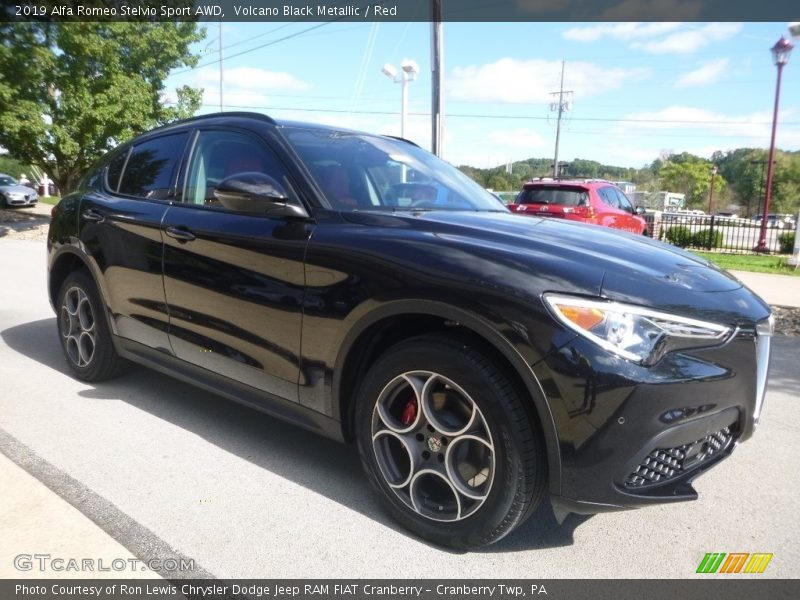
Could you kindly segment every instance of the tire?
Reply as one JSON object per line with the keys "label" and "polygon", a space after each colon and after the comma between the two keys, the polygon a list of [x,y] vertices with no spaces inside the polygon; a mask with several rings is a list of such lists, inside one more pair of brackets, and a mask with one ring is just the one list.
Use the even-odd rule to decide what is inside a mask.
{"label": "tire", "polygon": [[402,525],[429,542],[461,550],[476,548],[498,541],[531,514],[544,496],[546,467],[543,445],[532,409],[527,409],[522,395],[501,367],[477,348],[469,337],[443,336],[418,336],[395,345],[373,363],[360,387],[356,409],[356,435],[362,463],[370,481],[391,516]]}
{"label": "tire", "polygon": [[57,322],[60,341],[68,366],[79,379],[90,382],[98,382],[111,379],[121,374],[125,366],[125,361],[121,359],[114,348],[103,304],[92,279],[85,271],[79,270],[69,274],[59,290],[57,308]]}

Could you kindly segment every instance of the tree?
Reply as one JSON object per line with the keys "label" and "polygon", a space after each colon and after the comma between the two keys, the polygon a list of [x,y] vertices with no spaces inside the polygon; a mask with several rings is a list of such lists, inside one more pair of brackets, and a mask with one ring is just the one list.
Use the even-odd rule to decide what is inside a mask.
{"label": "tree", "polygon": [[162,100],[164,81],[172,68],[196,65],[197,57],[191,54],[189,45],[205,35],[192,23],[81,23],[0,23],[0,144],[19,160],[47,171],[63,194],[73,190],[79,178],[97,159],[114,146],[156,125],[189,116],[199,108],[202,91],[185,86],[177,90],[177,101],[174,106],[165,106]]}
{"label": "tree", "polygon": [[[662,187],[666,190],[685,194],[688,207],[707,208],[710,190],[712,164],[707,160],[685,153],[678,155],[672,155],[667,162],[661,165],[659,171]],[[721,174],[716,174],[714,181],[715,195],[722,195],[725,191],[727,183],[725,179]]]}
{"label": "tree", "polygon": [[[734,196],[738,203],[746,208],[745,214],[751,216],[761,211],[765,192],[765,184],[768,155],[765,149],[741,148],[724,153],[716,152],[711,159],[720,166],[720,171],[730,183]],[[770,213],[795,213],[800,207],[800,153],[776,150]]]}
{"label": "tree", "polygon": [[6,154],[0,154],[0,173],[7,174],[19,179],[21,174],[25,173],[26,175],[31,176],[31,170],[30,165],[27,165]]}

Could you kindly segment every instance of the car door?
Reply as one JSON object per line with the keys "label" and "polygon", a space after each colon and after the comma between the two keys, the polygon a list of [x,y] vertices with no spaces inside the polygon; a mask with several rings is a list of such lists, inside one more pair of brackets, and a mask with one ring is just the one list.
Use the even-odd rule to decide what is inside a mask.
{"label": "car door", "polygon": [[624,228],[623,214],[619,207],[619,201],[614,188],[609,186],[598,188],[597,193],[601,200],[602,204],[601,210],[598,215],[598,223],[604,226],[619,229]]}
{"label": "car door", "polygon": [[619,207],[622,212],[619,219],[623,226],[621,228],[632,233],[641,234],[643,227],[639,217],[636,213],[634,208],[627,196],[620,189],[613,189],[617,196]]}
{"label": "car door", "polygon": [[89,257],[106,301],[112,325],[117,335],[166,352],[171,352],[168,336],[168,321],[162,276],[162,245],[161,222],[175,194],[180,163],[189,137],[188,132],[184,131],[147,138],[133,146],[125,147],[112,157],[101,175],[102,182],[95,191],[86,194],[81,200],[79,219],[80,240]]}
{"label": "car door", "polygon": [[221,180],[242,172],[267,174],[287,189],[293,203],[298,201],[285,164],[262,138],[245,131],[226,129],[201,129],[196,132],[187,172],[182,202],[174,204],[165,217],[162,229],[165,241],[164,268],[164,286],[170,314],[169,338],[176,356],[194,365],[296,402],[300,355],[305,248],[314,226],[311,220],[271,216],[261,211],[252,213],[254,206],[240,205],[233,210],[222,205],[214,193]]}

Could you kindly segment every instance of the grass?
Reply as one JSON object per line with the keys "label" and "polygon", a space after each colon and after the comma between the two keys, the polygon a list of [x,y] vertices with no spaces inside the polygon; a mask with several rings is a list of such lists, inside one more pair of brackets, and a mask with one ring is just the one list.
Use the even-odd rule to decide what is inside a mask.
{"label": "grass", "polygon": [[727,270],[734,270],[769,273],[787,275],[800,276],[800,270],[788,266],[786,256],[766,255],[742,255],[707,252],[696,252],[694,253],[710,261]]}
{"label": "grass", "polygon": [[39,202],[50,205],[54,205],[58,203],[60,199],[60,197],[52,196],[40,196],[39,198]]}

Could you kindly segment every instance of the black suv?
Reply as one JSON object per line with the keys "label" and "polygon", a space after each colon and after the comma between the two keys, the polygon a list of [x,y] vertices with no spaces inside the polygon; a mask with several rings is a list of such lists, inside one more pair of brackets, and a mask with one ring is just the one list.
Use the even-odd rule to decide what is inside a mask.
{"label": "black suv", "polygon": [[561,519],[569,512],[590,513],[696,498],[692,478],[716,464],[753,433],[765,393],[771,326],[770,308],[735,279],[691,254],[639,236],[561,220],[515,217],[494,197],[454,168],[407,141],[242,113],[199,117],[154,130],[111,151],[55,209],[49,235],[49,296],[57,314],[59,338],[70,367],[81,380],[100,381],[118,374],[126,361],[143,364],[322,434],[357,444],[367,474],[392,516],[426,540],[464,549],[494,542],[525,520],[546,496]]}

